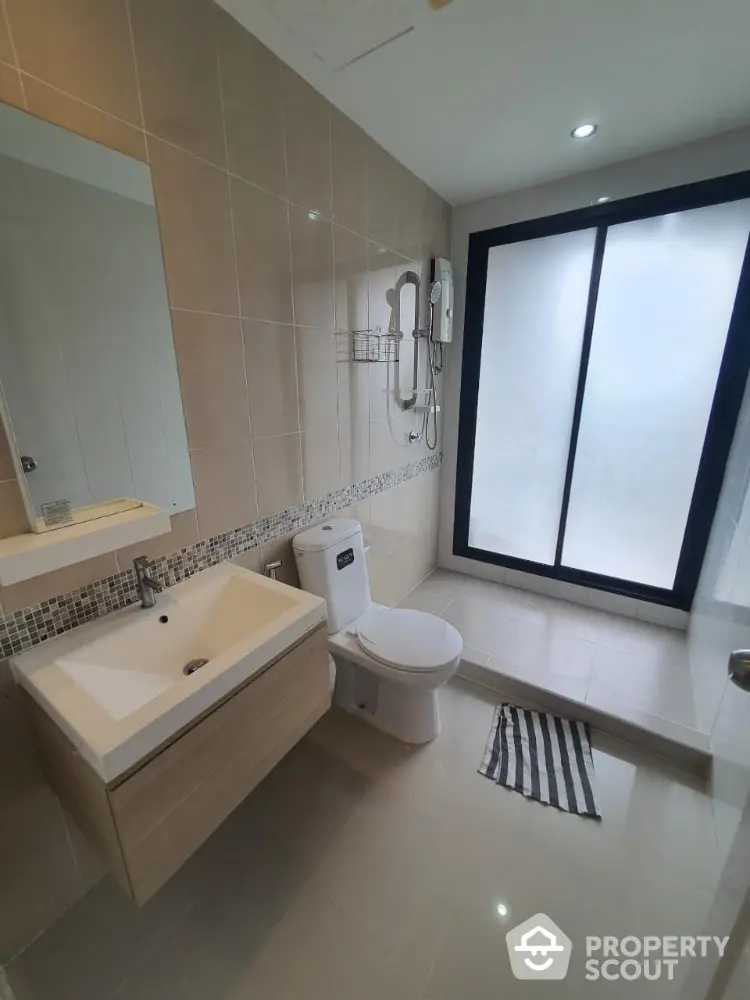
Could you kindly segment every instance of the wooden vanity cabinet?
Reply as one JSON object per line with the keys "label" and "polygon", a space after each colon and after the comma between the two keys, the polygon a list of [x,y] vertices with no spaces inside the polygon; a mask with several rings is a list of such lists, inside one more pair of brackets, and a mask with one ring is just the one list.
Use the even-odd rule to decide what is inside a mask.
{"label": "wooden vanity cabinet", "polygon": [[114,876],[139,905],[145,902],[170,878],[330,707],[327,636],[325,627],[318,628],[131,770],[106,784],[53,721],[27,694],[27,701],[44,770],[51,785]]}

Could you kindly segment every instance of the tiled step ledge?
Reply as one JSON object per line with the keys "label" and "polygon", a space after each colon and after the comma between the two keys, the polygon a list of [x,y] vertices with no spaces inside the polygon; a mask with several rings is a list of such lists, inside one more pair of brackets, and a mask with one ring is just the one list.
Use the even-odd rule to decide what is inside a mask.
{"label": "tiled step ledge", "polygon": [[667,762],[672,766],[704,779],[708,779],[712,758],[709,738],[706,734],[625,705],[620,710],[616,716],[603,710],[491,668],[472,658],[471,653],[466,651],[458,670],[459,676],[496,692],[501,696],[522,707],[577,719],[584,722],[605,735],[623,741]]}
{"label": "tiled step ledge", "polygon": [[595,588],[578,585],[528,572],[514,570],[501,566],[466,558],[441,549],[439,561],[440,566],[451,571],[496,583],[502,583],[514,588],[563,600],[583,606],[683,631],[687,629],[689,621],[689,613],[683,610]]}
{"label": "tiled step ledge", "polygon": [[[163,585],[169,587],[210,567],[239,555],[275,538],[284,536],[396,486],[423,473],[440,467],[441,454],[432,454],[400,468],[372,477],[313,501],[283,510],[227,532],[199,542],[152,562],[153,573]],[[0,618],[0,655],[8,657],[138,601],[135,571],[129,569],[122,572]]]}

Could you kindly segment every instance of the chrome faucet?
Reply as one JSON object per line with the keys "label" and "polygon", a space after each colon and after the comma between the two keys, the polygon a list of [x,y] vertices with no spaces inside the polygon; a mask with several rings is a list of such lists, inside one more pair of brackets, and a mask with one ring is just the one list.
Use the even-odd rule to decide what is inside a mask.
{"label": "chrome faucet", "polygon": [[141,607],[145,609],[153,608],[156,604],[156,594],[163,591],[164,587],[149,574],[151,568],[147,557],[143,556],[135,558],[133,564],[136,576],[139,594],[141,602]]}

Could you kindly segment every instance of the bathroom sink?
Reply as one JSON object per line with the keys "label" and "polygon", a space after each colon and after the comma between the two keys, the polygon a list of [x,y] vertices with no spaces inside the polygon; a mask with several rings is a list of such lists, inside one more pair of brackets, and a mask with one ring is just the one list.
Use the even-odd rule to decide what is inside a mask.
{"label": "bathroom sink", "polygon": [[203,667],[280,619],[297,605],[294,597],[257,586],[255,580],[232,574],[228,578],[222,575],[158,607],[100,639],[92,641],[57,660],[57,665],[107,711],[113,718],[122,719],[158,694],[181,682],[183,677]]}
{"label": "bathroom sink", "polygon": [[137,606],[109,616],[14,658],[13,665],[18,681],[63,730],[77,749],[105,781],[112,781],[253,676],[326,619],[324,600],[225,562],[171,588],[161,596],[156,607],[145,611]]}

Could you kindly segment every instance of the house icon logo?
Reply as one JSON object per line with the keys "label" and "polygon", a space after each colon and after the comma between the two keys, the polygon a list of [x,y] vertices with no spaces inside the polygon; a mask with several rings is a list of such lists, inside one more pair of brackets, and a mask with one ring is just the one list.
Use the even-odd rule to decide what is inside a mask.
{"label": "house icon logo", "polygon": [[546,914],[538,913],[506,934],[506,939],[512,970],[516,978],[526,980],[538,979],[557,980],[564,979],[567,974],[572,950],[572,942]]}

